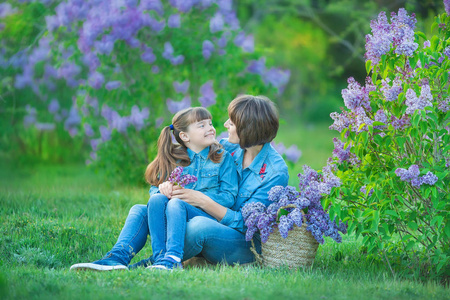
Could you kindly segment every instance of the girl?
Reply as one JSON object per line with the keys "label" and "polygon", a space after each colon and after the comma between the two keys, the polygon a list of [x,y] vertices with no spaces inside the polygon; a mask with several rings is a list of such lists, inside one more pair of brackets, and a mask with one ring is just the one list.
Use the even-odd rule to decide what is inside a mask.
{"label": "girl", "polygon": [[[178,198],[171,196],[175,189],[174,184],[166,180],[176,166],[184,166],[183,174],[189,174],[197,177],[197,181],[189,184],[184,188],[194,190],[210,198],[222,206],[229,208],[235,204],[238,185],[238,179],[234,160],[215,139],[216,132],[211,122],[212,116],[204,107],[186,109],[177,113],[172,120],[172,124],[163,129],[158,140],[158,154],[155,160],[149,164],[145,173],[146,180],[152,185],[150,189],[150,198],[147,205],[147,212],[148,220],[140,220],[132,215],[139,215],[141,207],[135,206],[131,209],[129,215],[116,244],[102,259],[91,263],[84,263],[73,265],[70,270],[88,269],[102,270],[126,269],[133,256],[144,246],[147,234],[150,234],[153,253],[147,263],[154,263],[150,268],[172,270],[181,267],[187,221],[198,215],[212,220],[216,219],[198,207],[195,207]],[[172,142],[171,130],[176,140],[178,144]],[[149,230],[140,230],[146,225]]]}

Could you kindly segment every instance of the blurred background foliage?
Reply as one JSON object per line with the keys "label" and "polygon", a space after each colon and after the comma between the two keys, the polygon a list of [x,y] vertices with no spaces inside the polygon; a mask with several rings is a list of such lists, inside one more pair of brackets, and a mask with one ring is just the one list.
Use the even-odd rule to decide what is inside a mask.
{"label": "blurred background foliage", "polygon": [[[435,15],[444,10],[442,0],[391,1],[387,0],[368,1],[348,0],[241,0],[232,2],[232,8],[246,34],[254,38],[254,52],[248,53],[226,45],[226,56],[217,56],[215,65],[206,65],[199,62],[199,66],[206,68],[205,74],[215,74],[226,81],[214,84],[214,90],[217,95],[217,104],[208,107],[213,113],[219,134],[222,130],[221,123],[226,120],[225,106],[239,93],[266,94],[278,104],[282,123],[276,144],[283,143],[286,148],[295,144],[302,153],[299,159],[288,162],[294,185],[301,165],[306,164],[318,169],[324,166],[333,149],[332,137],[337,134],[327,129],[332,124],[329,114],[343,106],[341,90],[347,86],[347,78],[353,76],[358,82],[364,82],[366,72],[364,67],[365,35],[370,33],[370,20],[375,19],[381,9],[389,13],[403,7],[416,14],[418,20],[417,29],[425,32]],[[19,68],[21,55],[35,47],[47,35],[46,16],[53,15],[60,1],[6,1],[12,9],[10,13],[0,10],[0,160],[17,166],[42,162],[59,163],[84,163],[92,158],[92,146],[89,138],[85,135],[68,131],[64,126],[57,126],[49,130],[27,125],[25,119],[34,113],[26,106],[31,103],[37,111],[47,111],[50,98],[67,99],[61,105],[69,115],[71,107],[77,103],[80,107],[85,96],[78,88],[69,87],[63,78],[55,78],[53,89],[45,86],[35,91],[31,87],[17,88],[17,76],[21,72]],[[175,71],[168,63],[160,72],[160,77],[148,91],[142,90],[146,86],[137,84],[141,90],[114,90],[110,93],[87,88],[87,93],[109,101],[108,97],[120,98],[125,103],[131,98],[151,96],[150,117],[149,129],[138,138],[144,148],[154,144],[159,133],[155,118],[164,117],[167,123],[171,115],[166,108],[166,99],[171,92],[164,90],[182,75],[191,80],[192,105],[197,105],[198,87],[205,82],[205,76],[191,74],[196,62],[192,55],[191,66]],[[142,183],[141,171],[154,155],[153,150],[145,149],[147,155],[138,159],[129,150],[135,143],[127,145],[118,131],[112,131],[112,140],[119,141],[100,148],[95,155],[101,157],[95,166],[109,169],[111,175],[121,174],[121,181]],[[263,57],[267,68],[273,66],[290,71],[289,83],[280,89],[262,84],[261,79],[252,74],[243,75],[236,71],[245,67],[245,62]],[[191,43],[201,48],[203,37],[198,34],[190,37],[185,30],[177,36],[168,35],[157,43],[161,45],[167,40],[173,42],[174,48],[183,43]],[[117,42],[114,50],[119,61],[138,55],[137,50]],[[54,33],[64,46],[77,45],[76,36],[70,29]],[[51,124],[56,116],[48,113],[39,115],[39,121],[44,124]],[[44,76],[46,71],[44,63],[36,63],[34,70],[36,76]],[[55,67],[60,67],[64,62],[56,49],[52,49]],[[135,68],[129,68],[132,75],[142,69],[141,62],[134,60]],[[200,25],[203,19],[191,12],[190,21]],[[73,60],[81,60],[80,51],[74,51]],[[82,117],[78,130],[82,131],[86,117]],[[101,56],[102,63],[112,62]],[[40,95],[48,101],[37,101]],[[163,1],[165,10],[170,5]],[[124,167],[133,164],[133,170]],[[82,74],[87,77],[87,71],[83,69]],[[146,74],[139,74],[140,78],[145,78]],[[191,26],[190,30],[195,33],[195,27]],[[211,36],[221,38],[219,33]],[[204,13],[215,14],[213,10]],[[221,61],[223,69],[218,69]]]}

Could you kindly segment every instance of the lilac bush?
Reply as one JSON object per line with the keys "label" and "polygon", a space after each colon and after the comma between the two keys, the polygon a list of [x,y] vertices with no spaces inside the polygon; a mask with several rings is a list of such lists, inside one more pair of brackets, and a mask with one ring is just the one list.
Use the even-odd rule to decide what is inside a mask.
{"label": "lilac bush", "polygon": [[[231,0],[207,0],[169,1],[155,0],[125,1],[68,0],[64,1],[35,1],[24,4],[20,0],[1,5],[0,22],[4,27],[1,41],[0,68],[7,73],[15,93],[23,95],[33,93],[33,97],[25,97],[21,100],[22,110],[25,114],[24,125],[37,130],[52,128],[39,123],[48,123],[57,128],[62,127],[74,138],[81,139],[88,145],[93,145],[87,163],[96,163],[112,170],[121,170],[117,175],[133,174],[141,179],[142,166],[154,156],[156,140],[161,126],[170,123],[171,114],[190,105],[203,105],[212,112],[216,125],[222,124],[226,117],[223,113],[230,101],[240,93],[249,92],[268,95],[271,99],[281,94],[290,77],[289,71],[265,65],[265,57],[259,57],[255,50],[254,39],[241,28]],[[21,21],[20,13],[34,9],[39,10],[43,24],[41,31],[36,33],[31,42],[16,50],[12,34],[14,26]],[[123,168],[127,159],[134,162],[134,166],[124,172]],[[256,73],[252,66],[255,61],[263,62]]]}
{"label": "lilac bush", "polygon": [[[450,27],[450,17],[445,13],[436,17],[432,29],[435,35],[430,37],[419,31],[414,32],[416,21],[414,14],[408,14],[404,8],[392,14],[389,21],[384,11],[371,23],[372,33],[366,36],[366,66],[368,77],[363,85],[352,78],[348,79],[348,87],[341,92],[346,108],[339,113],[331,113],[334,122],[329,128],[340,132],[340,138],[334,140],[333,162],[342,185],[334,188],[323,203],[334,203],[330,207],[330,216],[348,222],[349,230],[363,236],[364,247],[369,254],[384,260],[393,272],[407,272],[412,269],[419,270],[425,276],[435,275],[444,276],[450,261],[450,202],[449,177],[450,147],[449,122],[450,88],[449,84],[450,60],[448,54]],[[444,2],[448,14],[448,1]]]}

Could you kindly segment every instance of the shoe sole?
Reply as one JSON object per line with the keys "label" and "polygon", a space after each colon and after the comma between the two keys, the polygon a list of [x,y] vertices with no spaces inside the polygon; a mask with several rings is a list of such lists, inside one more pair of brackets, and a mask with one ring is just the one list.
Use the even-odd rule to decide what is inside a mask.
{"label": "shoe sole", "polygon": [[80,263],[78,264],[73,265],[70,267],[70,271],[81,271],[85,270],[98,271],[104,271],[123,270],[128,270],[127,266],[121,265],[113,266],[101,265],[90,263]]}

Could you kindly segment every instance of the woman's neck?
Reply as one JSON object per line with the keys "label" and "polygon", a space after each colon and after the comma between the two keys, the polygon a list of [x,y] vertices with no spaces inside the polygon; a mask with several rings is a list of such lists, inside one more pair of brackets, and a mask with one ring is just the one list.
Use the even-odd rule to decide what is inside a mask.
{"label": "woman's neck", "polygon": [[263,146],[264,145],[256,145],[258,146],[253,146],[245,149],[243,161],[243,169],[244,169],[250,166],[250,165],[261,150]]}

